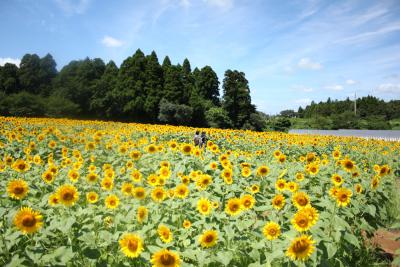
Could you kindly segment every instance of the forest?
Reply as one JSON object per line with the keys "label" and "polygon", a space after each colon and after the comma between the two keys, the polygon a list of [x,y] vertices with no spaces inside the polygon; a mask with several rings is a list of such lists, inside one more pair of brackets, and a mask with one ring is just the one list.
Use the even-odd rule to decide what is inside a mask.
{"label": "forest", "polygon": [[72,61],[57,72],[56,63],[50,53],[41,58],[35,54],[24,54],[19,67],[8,62],[0,68],[0,114],[6,116],[49,117],[62,117],[152,123],[193,126],[261,130],[265,127],[265,116],[257,111],[251,101],[249,85],[244,73],[236,70],[226,70],[222,86],[223,95],[220,97],[220,83],[214,70],[209,66],[192,69],[189,60],[185,59],[182,64],[173,65],[167,55],[160,65],[156,52],[146,56],[139,48],[133,55],[125,59],[119,68],[112,60],[106,64],[101,58],[77,60]]}
{"label": "forest", "polygon": [[0,66],[0,115],[7,116],[46,117],[57,117],[151,123],[221,128],[286,131],[291,128],[340,129],[389,129],[393,128],[389,121],[400,120],[400,99],[387,102],[373,96],[357,98],[357,113],[353,112],[354,102],[349,99],[332,101],[329,97],[326,102],[312,103],[304,108],[300,107],[297,111],[285,110],[274,116],[270,116],[258,111],[251,101],[249,83],[244,72],[229,69],[225,71],[222,83],[222,95],[220,95],[220,81],[215,71],[209,66],[193,69],[187,58],[180,64],[173,65],[167,55],[160,64],[155,50],[146,56],[139,48],[133,55],[125,59],[119,67],[112,61],[105,63],[101,58],[73,60],[58,71],[56,62],[50,53],[41,58],[35,54],[25,54],[22,58],[19,66],[10,63]]}

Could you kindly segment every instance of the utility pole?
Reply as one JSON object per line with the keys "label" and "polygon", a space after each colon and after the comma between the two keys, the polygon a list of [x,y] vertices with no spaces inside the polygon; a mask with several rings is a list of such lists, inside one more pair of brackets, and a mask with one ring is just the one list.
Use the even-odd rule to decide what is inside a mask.
{"label": "utility pole", "polygon": [[357,100],[356,95],[356,91],[354,94],[354,114],[356,115],[357,110],[357,106],[356,101]]}

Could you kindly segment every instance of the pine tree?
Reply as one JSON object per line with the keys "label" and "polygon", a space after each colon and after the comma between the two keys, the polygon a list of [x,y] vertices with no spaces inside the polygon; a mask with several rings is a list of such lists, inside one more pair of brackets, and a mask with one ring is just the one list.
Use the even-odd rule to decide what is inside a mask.
{"label": "pine tree", "polygon": [[223,83],[223,108],[228,112],[229,116],[233,123],[235,128],[241,128],[244,124],[250,117],[250,114],[255,112],[255,106],[251,104],[250,90],[249,88],[247,79],[245,78],[245,74],[236,70],[227,70],[225,73],[225,77]]}

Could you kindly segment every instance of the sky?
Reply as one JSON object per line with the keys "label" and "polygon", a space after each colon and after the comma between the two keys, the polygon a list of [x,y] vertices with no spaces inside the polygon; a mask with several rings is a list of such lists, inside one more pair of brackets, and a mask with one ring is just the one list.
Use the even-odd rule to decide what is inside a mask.
{"label": "sky", "polygon": [[192,69],[209,65],[217,72],[222,88],[223,74],[228,69],[235,69],[244,72],[249,82],[252,100],[259,110],[269,114],[275,114],[285,109],[294,109],[314,102],[324,101],[329,97],[333,99],[344,99],[348,97],[373,95],[386,100],[400,99],[400,0],[365,0],[347,1],[289,0],[285,1],[269,0],[123,0],[116,1],[101,0],[0,0],[0,66],[9,61],[18,64],[25,53],[35,53],[42,57],[49,52],[56,61],[59,70],[72,60],[100,57],[105,61],[113,60],[119,65],[139,48],[147,55],[156,50],[160,63],[167,54],[173,64],[182,63],[185,58],[189,59]]}

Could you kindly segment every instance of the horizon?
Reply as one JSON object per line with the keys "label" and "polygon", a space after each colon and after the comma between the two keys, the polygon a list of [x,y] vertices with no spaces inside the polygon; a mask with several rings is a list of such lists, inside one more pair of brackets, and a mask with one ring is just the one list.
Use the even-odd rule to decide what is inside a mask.
{"label": "horizon", "polygon": [[0,15],[4,21],[0,33],[8,41],[0,43],[0,66],[7,62],[18,64],[24,53],[35,53],[42,57],[49,52],[57,63],[58,70],[73,60],[98,57],[107,62],[112,59],[118,66],[139,48],[147,55],[155,50],[161,63],[167,54],[173,64],[182,63],[185,58],[189,59],[192,69],[209,65],[217,72],[221,88],[225,70],[236,69],[245,73],[250,85],[252,101],[259,111],[269,114],[276,114],[283,110],[304,107],[313,101],[317,103],[328,98],[335,99],[354,98],[354,92],[359,97],[372,95],[384,100],[399,99],[400,89],[399,41],[400,37],[400,6],[394,1],[339,1],[334,4],[327,1],[296,1],[277,5],[270,1],[254,1],[214,0],[192,1],[188,0],[174,1],[163,0],[150,2],[142,1],[122,1],[109,8],[106,1],[82,0],[48,0],[38,2],[20,0],[13,2],[0,2]]}

